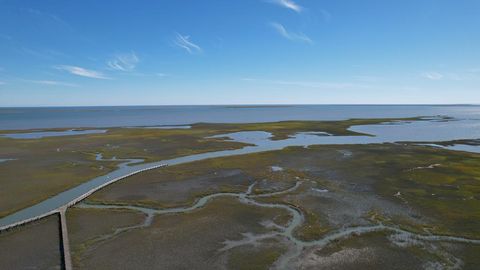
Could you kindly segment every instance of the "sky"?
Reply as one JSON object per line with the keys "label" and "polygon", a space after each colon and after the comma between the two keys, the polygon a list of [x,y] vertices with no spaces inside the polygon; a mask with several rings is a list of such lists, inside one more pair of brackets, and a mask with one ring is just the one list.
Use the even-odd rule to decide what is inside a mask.
{"label": "sky", "polygon": [[0,0],[0,107],[27,106],[163,105],[250,104],[425,104],[480,103],[480,0],[182,0],[143,1],[139,0],[44,0],[40,1]]}

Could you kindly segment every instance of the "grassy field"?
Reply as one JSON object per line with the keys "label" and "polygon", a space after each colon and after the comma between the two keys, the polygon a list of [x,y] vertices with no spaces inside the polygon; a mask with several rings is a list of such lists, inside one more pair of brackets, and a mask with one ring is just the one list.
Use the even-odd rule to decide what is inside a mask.
{"label": "grassy field", "polygon": [[8,231],[0,233],[0,269],[61,269],[62,263],[60,240],[60,236],[59,219],[58,215],[52,215],[24,226],[18,227]]}
{"label": "grassy field", "polygon": [[4,216],[15,211],[45,199],[93,178],[107,173],[115,169],[117,162],[95,161],[95,153],[103,153],[105,159],[114,157],[121,158],[140,158],[149,161],[158,160],[204,152],[226,149],[239,148],[242,144],[204,138],[209,132],[198,133],[189,131],[191,135],[179,129],[178,134],[171,130],[139,129],[128,129],[112,129],[104,134],[56,137],[23,140],[0,138],[0,157],[14,159],[0,164],[0,212],[0,216]]}
{"label": "grassy field", "polygon": [[[158,208],[191,205],[198,197],[221,191],[238,192],[244,190],[253,180],[265,185],[257,185],[253,192],[259,193],[280,189],[293,185],[297,179],[309,179],[304,184],[302,189],[282,197],[265,199],[268,201],[283,201],[305,210],[310,232],[301,233],[311,237],[326,232],[325,226],[361,225],[368,222],[373,216],[378,219],[384,214],[383,220],[397,223],[412,227],[419,226],[437,233],[459,235],[480,238],[480,204],[478,204],[480,189],[480,155],[419,146],[387,144],[375,145],[329,146],[314,146],[307,149],[296,147],[278,151],[206,160],[146,172],[110,186],[92,195],[88,200],[93,203],[109,203],[142,205]],[[320,196],[311,190],[315,188],[326,189],[332,191]],[[285,170],[278,172],[272,171],[271,166],[279,165]],[[343,151],[349,151],[352,156],[344,157]],[[330,222],[326,221],[324,216],[330,216]]]}
{"label": "grassy field", "polygon": [[[274,139],[281,139],[300,131],[323,131],[338,135],[356,135],[346,129],[352,125],[380,123],[387,119],[368,119],[364,120],[330,121],[332,122],[296,121],[255,124],[209,124],[201,123],[192,125],[192,129],[158,129],[136,128],[111,128],[105,133],[73,136],[49,137],[38,139],[12,139],[0,137],[0,158],[15,159],[0,164],[0,217],[4,216],[36,203],[93,178],[108,173],[116,168],[116,162],[95,161],[95,153],[102,153],[106,160],[113,157],[122,158],[134,158],[143,159],[147,162],[155,161],[205,152],[242,148],[245,144],[209,138],[209,136],[238,131],[261,130],[272,132]],[[29,132],[33,130],[9,131],[1,130],[0,134]],[[52,129],[51,131],[59,131],[63,129]]]}
{"label": "grassy field", "polygon": [[[85,232],[89,226],[71,226],[71,233],[77,237],[71,239],[71,243],[74,249],[80,247],[85,249],[81,256],[75,259],[77,269],[90,269],[94,268],[105,269],[220,269],[230,261],[235,260],[245,252],[239,251],[230,258],[230,252],[218,252],[224,246],[223,241],[227,239],[238,239],[243,232],[262,233],[267,230],[260,223],[266,220],[272,220],[275,216],[285,214],[281,210],[256,207],[242,204],[231,198],[220,198],[214,200],[203,208],[193,212],[180,215],[162,215],[155,218],[152,225],[147,228],[129,231],[105,242],[94,245],[85,245],[85,239],[91,239],[92,235]],[[257,265],[268,265],[281,253],[262,249],[262,254],[267,254],[256,259]],[[97,210],[81,210],[70,223],[74,224],[80,220],[85,220],[90,211]],[[97,236],[101,236],[104,232],[97,230]],[[102,220],[92,221],[91,226]],[[246,250],[247,257],[250,251]]]}
{"label": "grassy field", "polygon": [[100,237],[114,233],[116,229],[130,226],[134,226],[142,223],[145,217],[143,214],[136,212],[124,210],[118,210],[84,209],[72,208],[67,211],[67,220],[69,231],[69,237],[71,245],[71,252],[73,263],[75,268],[82,267],[82,263],[81,258],[93,247],[95,247]]}
{"label": "grassy field", "polygon": [[[307,149],[300,147],[291,147],[283,150],[206,160],[146,172],[108,187],[88,198],[89,203],[141,205],[156,208],[182,206],[189,205],[202,196],[220,191],[243,192],[252,181],[257,183],[253,192],[259,194],[285,189],[294,185],[295,181],[303,181],[296,191],[267,198],[258,198],[257,201],[293,205],[302,211],[306,221],[294,232],[297,238],[307,241],[317,240],[344,227],[369,226],[381,223],[401,228],[415,233],[445,235],[480,239],[480,206],[479,202],[480,176],[480,155],[406,144],[373,144],[369,145],[327,146],[312,146]],[[420,243],[403,246],[390,239],[390,232],[355,237],[356,242],[340,241],[335,244],[340,251],[325,249],[318,251],[313,247],[302,253],[300,259],[309,256],[315,263],[304,269],[315,269],[329,260],[331,269],[355,268],[356,263],[346,264],[342,258],[348,258],[349,252],[372,258],[358,261],[364,266],[381,269],[388,264],[385,255],[399,261],[410,260],[414,268],[422,265],[440,263],[452,266],[458,258],[467,270],[479,263],[471,253],[478,249],[476,245],[441,243]],[[262,269],[266,269],[288,249],[283,243],[272,245],[262,243],[232,250],[230,262],[245,260],[246,256],[253,258],[260,257],[265,264]],[[271,218],[275,224],[282,226],[288,223],[289,217],[284,214]],[[184,223],[194,222],[187,215],[177,214]],[[168,199],[174,191],[180,196],[175,200]],[[405,263],[397,269],[409,269]],[[282,170],[272,170],[272,166],[279,166]],[[133,192],[134,196],[128,197],[129,191]],[[247,220],[238,220],[243,223]]]}
{"label": "grassy field", "polygon": [[[282,204],[294,207],[303,213],[304,221],[292,232],[295,238],[305,241],[314,241],[345,228],[383,224],[400,228],[413,233],[443,235],[480,239],[480,155],[406,143],[363,145],[322,145],[305,147],[290,147],[282,150],[210,159],[161,168],[135,175],[106,187],[86,199],[87,203],[143,206],[157,209],[190,206],[203,196],[221,192],[242,193],[255,182],[252,193],[258,195],[286,190],[301,182],[297,189],[273,196],[254,198],[257,202]],[[477,269],[479,246],[474,244],[401,240],[402,235],[390,232],[377,232],[336,240],[323,248],[309,247],[295,254],[292,242],[279,236],[248,242],[249,237],[274,233],[289,224],[291,217],[286,210],[247,205],[234,198],[221,197],[208,202],[204,207],[190,212],[155,216],[151,225],[114,234],[117,229],[141,225],[145,220],[145,213],[128,210],[68,209],[67,216],[75,268],[90,269],[95,266],[105,269],[162,267],[166,268],[227,269],[270,269],[286,256],[292,256],[289,267],[307,269],[354,269],[358,268],[383,269],[394,262],[396,269],[406,269],[442,266]],[[253,124],[194,124],[191,129],[168,130],[136,128],[114,128],[103,134],[28,140],[0,139],[0,158],[17,158],[0,164],[0,200],[3,213],[18,209],[115,168],[116,162],[95,160],[95,153],[103,153],[104,157],[139,158],[151,161],[209,151],[240,148],[246,145],[205,137],[238,131],[259,130],[271,132],[275,139],[282,139],[301,131],[321,131],[339,135],[356,135],[346,129],[353,124],[383,123],[386,119],[328,122],[288,122]],[[0,244],[8,243],[25,234],[34,224],[0,235]],[[247,243],[224,250],[226,243],[245,239]],[[457,142],[440,143],[452,145]]]}

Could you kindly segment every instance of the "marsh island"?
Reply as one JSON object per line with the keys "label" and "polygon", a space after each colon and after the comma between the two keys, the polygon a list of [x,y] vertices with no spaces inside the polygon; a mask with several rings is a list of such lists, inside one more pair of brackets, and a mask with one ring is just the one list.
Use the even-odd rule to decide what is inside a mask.
{"label": "marsh island", "polygon": [[[242,124],[218,124],[200,123],[187,126],[110,128],[102,132],[53,136],[64,129],[41,130],[50,136],[0,136],[0,155],[6,159],[0,164],[2,229],[0,240],[2,248],[1,268],[20,269],[42,265],[46,268],[107,269],[343,269],[373,268],[416,269],[436,267],[474,269],[480,264],[477,254],[480,250],[480,168],[480,154],[448,148],[457,145],[476,146],[473,139],[442,141],[398,137],[360,132],[364,127],[397,128],[410,128],[452,119],[443,117],[390,119],[355,119],[340,121],[294,121]],[[1,131],[5,134],[35,133],[39,130]],[[29,249],[20,248],[24,241],[30,241]],[[25,256],[28,260],[11,260]]]}

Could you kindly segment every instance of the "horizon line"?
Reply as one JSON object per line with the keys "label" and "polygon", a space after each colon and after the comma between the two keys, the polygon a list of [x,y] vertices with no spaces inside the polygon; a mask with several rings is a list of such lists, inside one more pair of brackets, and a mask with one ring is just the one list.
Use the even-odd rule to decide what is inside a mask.
{"label": "horizon line", "polygon": [[173,107],[202,106],[236,106],[240,107],[255,106],[269,107],[290,106],[480,106],[480,103],[270,103],[267,104],[263,103],[239,103],[237,104],[233,103],[231,104],[168,104],[146,105],[139,104],[131,105],[37,105],[33,106],[29,105],[25,106],[1,106],[0,104],[0,109],[19,108],[79,108],[102,107]]}

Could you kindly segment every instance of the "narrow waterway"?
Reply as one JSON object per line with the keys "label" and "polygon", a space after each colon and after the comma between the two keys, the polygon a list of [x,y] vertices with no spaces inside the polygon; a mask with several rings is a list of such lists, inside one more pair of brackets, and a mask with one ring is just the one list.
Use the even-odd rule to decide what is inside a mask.
{"label": "narrow waterway", "polygon": [[33,132],[15,133],[0,134],[1,137],[4,137],[14,139],[38,139],[48,137],[71,136],[79,135],[94,134],[104,133],[108,131],[104,129],[81,130],[77,130],[71,129],[72,130],[58,131],[37,131]]}
{"label": "narrow waterway", "polygon": [[254,235],[250,233],[244,233],[244,238],[239,240],[225,240],[223,248],[218,251],[223,252],[241,246],[259,243],[261,240],[278,237],[283,237],[292,244],[289,250],[278,259],[275,263],[276,269],[289,269],[291,261],[299,257],[304,248],[313,247],[322,248],[335,241],[347,238],[356,235],[356,236],[380,231],[385,231],[401,235],[405,239],[409,241],[415,240],[430,241],[450,242],[474,244],[480,244],[480,240],[459,237],[429,234],[429,235],[415,233],[401,229],[397,227],[384,225],[380,223],[367,226],[350,227],[339,229],[330,233],[319,239],[311,241],[305,241],[298,239],[295,235],[295,230],[303,224],[305,219],[303,214],[299,209],[287,204],[258,202],[254,198],[259,198],[272,197],[293,192],[300,187],[303,181],[297,181],[294,186],[282,191],[267,193],[256,195],[251,193],[256,182],[249,186],[246,192],[240,193],[216,193],[202,197],[195,203],[192,206],[186,207],[159,209],[129,205],[91,204],[81,203],[75,206],[78,208],[91,209],[125,209],[142,212],[146,215],[144,222],[138,225],[120,228],[111,233],[95,239],[95,242],[101,242],[121,233],[136,229],[143,228],[150,226],[155,216],[158,215],[175,213],[179,214],[186,213],[196,210],[203,207],[210,201],[219,197],[233,197],[237,199],[242,203],[259,207],[274,208],[281,209],[287,211],[291,217],[288,223],[285,227],[275,224],[275,230],[264,234]]}
{"label": "narrow waterway", "polygon": [[[157,162],[137,164],[143,160],[128,160],[120,165],[118,169],[105,175],[97,177],[32,206],[0,219],[0,230],[19,225],[48,215],[57,211],[61,207],[73,205],[98,190],[119,180],[144,171],[165,166],[169,166],[213,158],[232,156],[282,149],[291,146],[329,145],[370,144],[378,143],[418,141],[429,142],[480,138],[480,129],[475,129],[472,133],[464,130],[472,124],[470,120],[449,121],[445,122],[424,120],[411,122],[396,122],[392,124],[367,125],[363,126],[353,126],[351,130],[373,135],[374,136],[325,136],[325,134],[309,133],[299,133],[284,140],[271,140],[271,133],[260,131],[241,132],[219,135],[215,137],[228,137],[232,140],[256,145],[234,150],[227,150],[190,155]],[[473,147],[472,152],[480,152],[480,147]]]}

